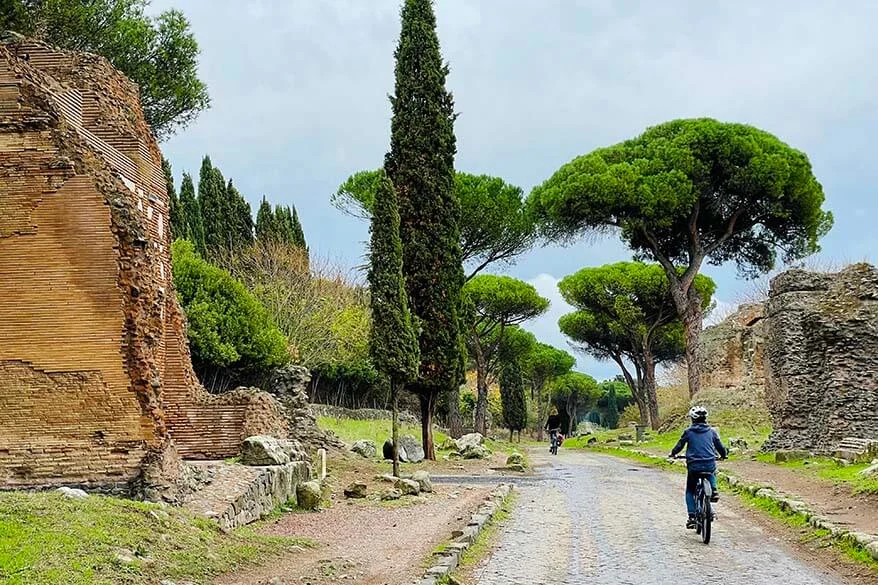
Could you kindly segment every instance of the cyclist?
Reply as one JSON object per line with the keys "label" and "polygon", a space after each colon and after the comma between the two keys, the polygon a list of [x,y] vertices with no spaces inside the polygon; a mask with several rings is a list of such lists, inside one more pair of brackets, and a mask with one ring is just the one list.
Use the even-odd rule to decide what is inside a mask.
{"label": "cyclist", "polygon": [[727,457],[728,451],[721,441],[716,431],[707,424],[708,410],[702,406],[693,406],[688,413],[692,423],[683,433],[680,439],[671,451],[670,458],[675,457],[685,446],[687,467],[688,471],[685,497],[688,515],[686,529],[695,529],[695,493],[699,474],[710,473],[710,478],[712,489],[712,501],[718,501],[718,497],[716,477],[716,458],[717,452],[723,460]]}
{"label": "cyclist", "polygon": [[561,418],[556,407],[553,406],[550,411],[547,421],[543,429],[549,431],[550,443],[550,452],[551,450],[551,446],[557,439],[561,426]]}

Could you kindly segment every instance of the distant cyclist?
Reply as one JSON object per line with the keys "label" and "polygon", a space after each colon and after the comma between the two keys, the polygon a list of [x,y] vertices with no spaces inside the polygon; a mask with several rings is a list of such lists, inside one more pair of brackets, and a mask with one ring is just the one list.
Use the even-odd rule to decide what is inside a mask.
{"label": "distant cyclist", "polygon": [[560,432],[562,422],[560,416],[556,407],[552,407],[550,411],[548,419],[544,427],[544,429],[548,431],[550,439],[550,450],[551,452],[551,447],[557,439]]}
{"label": "distant cyclist", "polygon": [[687,507],[688,517],[686,525],[687,529],[695,529],[695,493],[699,474],[710,473],[712,489],[712,501],[716,502],[718,498],[716,475],[716,458],[717,452],[723,460],[727,457],[728,451],[721,441],[716,431],[707,424],[708,411],[702,406],[693,406],[688,413],[692,423],[683,433],[680,439],[670,453],[670,458],[675,457],[685,446],[688,473],[687,478],[685,497]]}

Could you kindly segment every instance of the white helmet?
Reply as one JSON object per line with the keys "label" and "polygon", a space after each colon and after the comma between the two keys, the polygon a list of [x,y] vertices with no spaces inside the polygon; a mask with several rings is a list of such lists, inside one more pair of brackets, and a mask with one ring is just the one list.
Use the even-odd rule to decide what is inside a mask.
{"label": "white helmet", "polygon": [[694,406],[689,410],[688,416],[694,421],[706,421],[708,414],[708,412],[706,408],[702,406]]}

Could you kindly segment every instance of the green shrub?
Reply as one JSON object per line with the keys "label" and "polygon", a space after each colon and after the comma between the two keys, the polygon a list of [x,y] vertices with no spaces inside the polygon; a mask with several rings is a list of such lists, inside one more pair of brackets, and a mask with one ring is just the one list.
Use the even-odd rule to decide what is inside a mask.
{"label": "green shrub", "polygon": [[290,357],[286,340],[257,298],[227,272],[207,262],[196,253],[192,244],[185,240],[177,240],[172,246],[172,262],[174,282],[180,302],[188,318],[188,332],[193,361],[197,366],[249,371],[262,371],[289,363]]}

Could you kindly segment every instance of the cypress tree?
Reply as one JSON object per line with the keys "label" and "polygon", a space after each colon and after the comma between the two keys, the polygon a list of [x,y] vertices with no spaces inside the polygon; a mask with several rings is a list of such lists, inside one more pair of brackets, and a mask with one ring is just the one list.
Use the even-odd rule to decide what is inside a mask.
{"label": "cypress tree", "polygon": [[499,382],[500,388],[504,424],[510,431],[510,442],[514,431],[520,431],[527,427],[527,412],[525,391],[521,369],[517,359],[508,363],[501,371]]}
{"label": "cypress tree", "polygon": [[454,190],[454,158],[456,150],[453,126],[455,115],[452,95],[444,87],[449,68],[442,60],[436,29],[436,21],[431,0],[406,0],[401,11],[401,33],[395,53],[395,93],[392,98],[391,148],[385,159],[385,170],[397,193],[401,223],[400,235],[403,247],[403,265],[407,292],[411,308],[422,325],[419,340],[421,364],[419,378],[408,386],[420,400],[424,450],[428,458],[435,459],[432,432],[432,419],[439,393],[449,392],[449,403],[457,404],[456,392],[462,380],[463,360],[459,313],[463,275],[459,237],[460,206]]}
{"label": "cypress tree", "polygon": [[296,245],[303,249],[307,249],[307,246],[302,227],[295,206],[292,206],[291,210],[292,216],[291,218],[292,242]]}
{"label": "cypress tree", "polygon": [[204,246],[209,253],[218,249],[223,245],[225,232],[224,225],[226,220],[224,207],[225,193],[225,184],[220,171],[212,166],[210,158],[205,155],[200,171],[198,189],[198,199],[201,210],[204,229]]}
{"label": "cypress tree", "polygon": [[377,192],[371,227],[369,283],[372,317],[370,336],[370,352],[375,368],[390,381],[392,410],[393,474],[399,477],[398,438],[398,397],[403,385],[417,377],[418,369],[418,342],[408,305],[403,276],[403,252],[399,232],[399,217],[396,198],[391,181],[384,177]]}
{"label": "cypress tree", "polygon": [[239,249],[253,243],[253,224],[252,211],[249,204],[240,192],[235,188],[231,179],[229,179],[226,189],[225,206],[227,210],[227,215],[224,227],[226,231],[225,235],[226,247],[233,249]]}
{"label": "cypress tree", "polygon": [[175,188],[172,170],[170,163],[163,156],[162,161],[162,166],[166,181],[166,186],[169,202],[169,211],[168,226],[170,233],[170,240],[172,241],[176,238],[183,237],[185,220],[181,206]]}
{"label": "cypress tree", "polygon": [[199,202],[196,198],[194,185],[191,177],[188,173],[184,173],[181,185],[179,201],[179,205],[181,212],[181,224],[179,233],[173,236],[177,238],[183,238],[189,240],[200,254],[204,254],[204,230],[202,217]]}
{"label": "cypress tree", "polygon": [[257,239],[264,242],[277,240],[278,230],[276,226],[277,223],[275,213],[264,195],[257,213],[255,229]]}
{"label": "cypress tree", "polygon": [[615,389],[613,386],[609,390],[606,403],[606,413],[604,419],[604,426],[607,428],[614,429],[618,427],[619,415]]}

